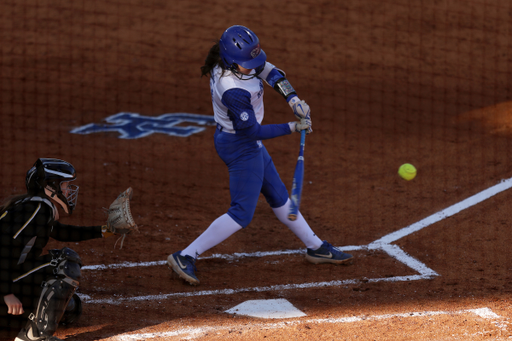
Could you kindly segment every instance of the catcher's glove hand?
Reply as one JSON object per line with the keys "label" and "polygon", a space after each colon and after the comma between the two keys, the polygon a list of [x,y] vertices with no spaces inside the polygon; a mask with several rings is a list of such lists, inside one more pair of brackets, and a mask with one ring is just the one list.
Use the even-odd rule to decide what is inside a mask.
{"label": "catcher's glove hand", "polygon": [[121,249],[126,235],[135,230],[138,231],[138,228],[133,219],[130,209],[130,199],[132,198],[133,192],[132,188],[130,187],[120,194],[112,203],[107,211],[108,215],[106,228],[106,232],[109,232],[115,234],[122,234],[122,238],[120,247]]}

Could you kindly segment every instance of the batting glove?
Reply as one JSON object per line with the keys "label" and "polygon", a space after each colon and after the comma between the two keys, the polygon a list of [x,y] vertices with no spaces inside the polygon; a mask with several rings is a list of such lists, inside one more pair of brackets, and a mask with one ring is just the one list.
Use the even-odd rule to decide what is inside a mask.
{"label": "batting glove", "polygon": [[312,121],[309,119],[302,119],[299,121],[293,122],[289,122],[290,130],[293,132],[301,132],[302,130],[306,130],[306,134],[310,134],[312,131]]}
{"label": "batting glove", "polygon": [[299,100],[298,97],[294,97],[289,103],[293,111],[295,116],[300,120],[301,119],[310,119],[310,108],[308,104],[303,100]]}

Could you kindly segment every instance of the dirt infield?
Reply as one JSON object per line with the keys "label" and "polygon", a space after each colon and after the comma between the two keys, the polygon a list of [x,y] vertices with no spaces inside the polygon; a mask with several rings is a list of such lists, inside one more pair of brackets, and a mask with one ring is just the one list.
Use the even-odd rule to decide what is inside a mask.
{"label": "dirt infield", "polygon": [[[72,244],[52,242],[49,248],[70,247],[79,252],[86,266],[79,291],[85,301],[83,317],[75,324],[59,330],[56,335],[67,340],[271,340],[294,339],[323,340],[474,340],[511,338],[512,272],[511,191],[506,189],[454,214],[441,213],[441,218],[385,244],[371,244],[437,214],[511,178],[512,48],[510,41],[512,5],[507,1],[407,1],[403,0],[261,1],[242,7],[235,1],[46,1],[8,1],[0,3],[1,71],[0,199],[24,191],[24,174],[38,157],[57,157],[72,162],[78,171],[80,190],[77,212],[61,221],[81,225],[104,223],[104,208],[128,185],[134,189],[132,210],[141,232],[127,238],[122,249],[114,248],[116,238]],[[92,123],[113,127],[105,119],[122,112],[157,119],[168,113],[212,114],[207,78],[201,79],[199,69],[211,45],[229,25],[244,24],[257,33],[270,62],[285,70],[297,93],[311,105],[314,133],[307,138],[302,213],[318,235],[354,255],[353,263],[346,266],[315,266],[304,260],[302,243],[276,219],[262,196],[252,224],[206,254],[197,262],[200,287],[190,287],[174,276],[164,263],[169,254],[185,247],[229,207],[228,173],[213,147],[214,127],[203,122],[177,124],[204,129],[187,136],[178,136],[162,121],[145,121],[144,138],[122,139],[122,130],[74,135],[70,131]],[[246,300],[284,298],[308,316],[289,320],[258,319],[224,312]],[[285,184],[291,185],[299,139],[298,134],[264,142]],[[265,123],[281,123],[294,120],[288,105],[267,86]],[[411,182],[398,177],[397,170],[402,163],[412,163],[419,171]],[[14,332],[2,330],[0,336],[9,341]]]}

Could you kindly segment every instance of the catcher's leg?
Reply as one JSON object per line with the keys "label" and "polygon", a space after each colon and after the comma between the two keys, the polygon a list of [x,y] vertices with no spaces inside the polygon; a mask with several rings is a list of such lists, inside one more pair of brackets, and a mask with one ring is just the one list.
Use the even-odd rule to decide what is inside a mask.
{"label": "catcher's leg", "polygon": [[29,320],[25,328],[21,330],[15,341],[46,340],[51,339],[56,330],[65,310],[78,287],[81,274],[81,261],[79,255],[74,251],[68,248],[60,250],[49,250],[53,257],[52,263],[55,267],[54,272],[54,276],[42,284],[43,289],[36,309],[29,317]]}
{"label": "catcher's leg", "polygon": [[66,326],[71,324],[78,320],[82,313],[82,303],[80,297],[75,293],[70,300],[65,310],[62,318],[60,321],[60,325]]}

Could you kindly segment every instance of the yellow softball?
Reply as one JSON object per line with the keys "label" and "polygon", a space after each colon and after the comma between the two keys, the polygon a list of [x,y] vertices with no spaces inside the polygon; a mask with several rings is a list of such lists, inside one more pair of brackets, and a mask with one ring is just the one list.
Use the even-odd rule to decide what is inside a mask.
{"label": "yellow softball", "polygon": [[398,174],[404,179],[408,181],[414,179],[417,173],[417,172],[416,168],[411,164],[407,163],[399,167]]}

